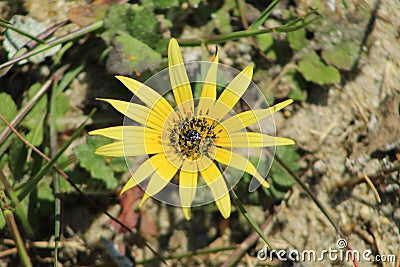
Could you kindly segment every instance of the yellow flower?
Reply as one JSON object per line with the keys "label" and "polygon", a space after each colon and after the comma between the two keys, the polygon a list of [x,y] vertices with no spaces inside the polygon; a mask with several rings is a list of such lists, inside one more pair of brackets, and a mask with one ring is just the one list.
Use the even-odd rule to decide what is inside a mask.
{"label": "yellow flower", "polygon": [[100,99],[110,104],[124,115],[143,126],[127,125],[96,130],[88,133],[92,135],[102,135],[119,141],[97,148],[96,153],[104,156],[123,157],[149,155],[148,159],[143,162],[134,172],[129,180],[122,189],[122,193],[150,178],[145,189],[145,193],[140,206],[150,197],[156,195],[169,184],[175,175],[179,176],[179,197],[186,219],[190,219],[190,208],[193,203],[198,185],[198,176],[200,175],[210,190],[213,198],[223,217],[229,218],[231,210],[231,203],[226,182],[216,162],[248,173],[257,179],[259,183],[266,187],[270,186],[259,173],[254,165],[245,157],[231,150],[235,148],[244,148],[263,147],[294,144],[294,140],[271,136],[261,133],[245,131],[247,127],[260,121],[290,104],[293,100],[287,100],[267,109],[249,110],[224,119],[237,103],[251,83],[253,69],[252,64],[248,66],[229,83],[217,99],[216,85],[218,61],[218,54],[209,68],[202,86],[201,95],[198,102],[194,100],[192,90],[179,47],[176,39],[171,39],[168,48],[169,79],[177,107],[174,109],[164,97],[148,86],[130,78],[121,76],[116,77],[146,105],[110,99]]}

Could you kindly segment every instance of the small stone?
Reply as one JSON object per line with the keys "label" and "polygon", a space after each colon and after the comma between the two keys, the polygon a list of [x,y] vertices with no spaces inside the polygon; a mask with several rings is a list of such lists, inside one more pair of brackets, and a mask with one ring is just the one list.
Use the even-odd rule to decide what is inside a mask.
{"label": "small stone", "polygon": [[394,213],[393,216],[394,220],[400,221],[400,208],[397,208]]}
{"label": "small stone", "polygon": [[363,205],[360,210],[360,213],[359,214],[361,218],[364,222],[366,222],[370,221],[372,217],[372,213],[370,208],[367,206]]}
{"label": "small stone", "polygon": [[381,206],[381,208],[380,208],[383,213],[387,216],[393,213],[393,208],[391,204],[389,203],[386,205]]}
{"label": "small stone", "polygon": [[327,166],[325,160],[321,159],[320,159],[315,162],[314,162],[312,170],[313,170],[313,174],[316,176],[319,176],[325,174],[327,171]]}
{"label": "small stone", "polygon": [[384,226],[389,226],[390,224],[390,220],[386,217],[381,217],[380,220],[381,225]]}

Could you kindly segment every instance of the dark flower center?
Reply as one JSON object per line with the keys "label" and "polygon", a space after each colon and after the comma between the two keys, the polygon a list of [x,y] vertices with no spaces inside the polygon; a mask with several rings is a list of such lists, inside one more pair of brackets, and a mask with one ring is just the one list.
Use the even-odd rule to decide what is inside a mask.
{"label": "dark flower center", "polygon": [[188,130],[185,134],[185,140],[190,142],[192,145],[196,143],[197,140],[198,142],[201,138],[202,136],[203,135],[195,130]]}
{"label": "dark flower center", "polygon": [[176,128],[171,132],[170,139],[172,146],[175,147],[177,153],[189,160],[194,160],[198,159],[202,155],[208,155],[213,146],[216,135],[214,132],[214,128],[216,124],[216,121],[203,117],[199,118],[185,119],[179,123],[175,126]]}

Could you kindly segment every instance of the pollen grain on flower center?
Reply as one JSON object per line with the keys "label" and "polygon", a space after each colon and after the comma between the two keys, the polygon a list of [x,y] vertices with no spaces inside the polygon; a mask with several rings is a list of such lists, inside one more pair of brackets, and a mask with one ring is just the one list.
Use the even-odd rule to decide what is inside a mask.
{"label": "pollen grain on flower center", "polygon": [[215,126],[217,123],[216,121],[205,117],[196,117],[188,119],[188,118],[182,120],[176,124],[170,132],[169,137],[170,145],[174,150],[177,155],[181,158],[194,161],[198,159],[202,156],[212,157],[214,144],[214,141],[217,137],[214,131]]}

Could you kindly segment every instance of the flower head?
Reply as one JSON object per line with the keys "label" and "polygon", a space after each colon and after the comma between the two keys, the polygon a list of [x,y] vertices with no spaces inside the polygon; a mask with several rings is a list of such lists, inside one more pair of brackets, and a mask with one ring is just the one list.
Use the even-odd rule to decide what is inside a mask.
{"label": "flower head", "polygon": [[169,79],[176,105],[175,110],[171,105],[162,95],[148,86],[130,78],[121,76],[116,76],[144,105],[117,100],[107,99],[101,99],[140,125],[126,125],[96,130],[88,133],[92,135],[102,135],[119,141],[97,148],[96,153],[104,156],[125,157],[148,155],[147,159],[133,172],[132,176],[123,188],[121,193],[125,192],[135,186],[146,182],[145,193],[140,206],[150,197],[154,196],[164,189],[176,176],[178,181],[179,189],[179,200],[186,218],[190,219],[190,209],[195,198],[200,176],[211,192],[213,198],[223,217],[229,218],[231,210],[231,205],[228,186],[217,163],[246,172],[256,178],[259,183],[265,187],[270,186],[259,173],[254,165],[245,157],[232,150],[238,148],[246,148],[263,147],[294,144],[293,140],[271,136],[262,133],[246,131],[247,127],[260,121],[290,104],[293,100],[287,100],[267,109],[250,110],[231,116],[227,116],[246,91],[251,82],[253,70],[252,64],[248,66],[229,83],[217,98],[217,84],[218,54],[208,70],[203,82],[199,99],[194,99],[191,84],[186,71],[178,44],[175,39],[171,39],[168,48]]}

